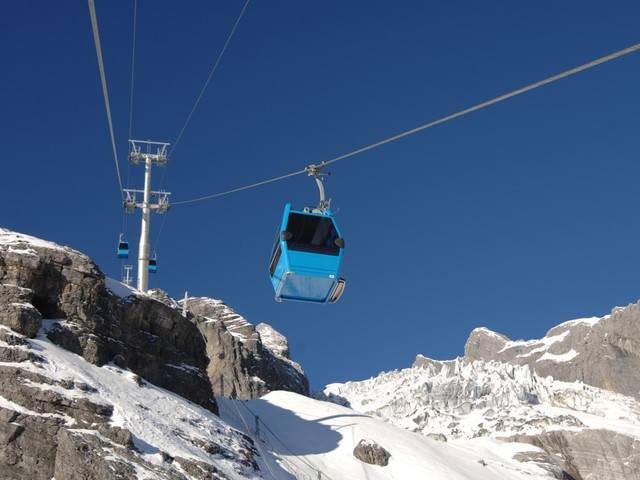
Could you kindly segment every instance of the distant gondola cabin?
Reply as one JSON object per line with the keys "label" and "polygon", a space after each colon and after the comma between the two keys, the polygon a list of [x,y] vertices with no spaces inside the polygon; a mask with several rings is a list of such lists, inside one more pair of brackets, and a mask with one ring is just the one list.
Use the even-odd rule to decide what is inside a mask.
{"label": "distant gondola cabin", "polygon": [[129,246],[128,242],[119,241],[117,251],[117,258],[122,259],[128,259],[129,257]]}

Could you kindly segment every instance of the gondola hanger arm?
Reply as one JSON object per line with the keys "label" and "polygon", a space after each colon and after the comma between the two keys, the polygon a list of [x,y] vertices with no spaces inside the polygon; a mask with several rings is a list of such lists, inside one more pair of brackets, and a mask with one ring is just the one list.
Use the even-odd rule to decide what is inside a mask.
{"label": "gondola hanger arm", "polygon": [[325,198],[325,194],[322,176],[329,176],[331,172],[321,172],[322,168],[326,165],[323,161],[320,165],[310,165],[304,168],[308,175],[314,177],[318,186],[320,195],[320,200],[319,205],[312,211],[315,213],[320,213],[324,214],[329,208],[331,199],[327,200]]}

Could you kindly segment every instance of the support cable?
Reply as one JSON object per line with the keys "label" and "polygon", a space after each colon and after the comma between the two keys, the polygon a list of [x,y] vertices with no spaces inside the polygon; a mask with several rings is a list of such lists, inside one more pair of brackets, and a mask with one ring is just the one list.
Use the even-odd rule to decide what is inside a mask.
{"label": "support cable", "polygon": [[[321,162],[324,164],[331,164],[392,142],[432,127],[500,102],[537,88],[567,77],[604,63],[630,53],[634,52],[640,49],[640,43],[639,43],[558,74],[500,96],[423,125],[343,155],[339,156],[327,161]],[[219,193],[188,200],[172,203],[176,205],[191,203],[222,196],[277,181],[300,174],[304,173],[308,170],[303,170],[249,185]]]}
{"label": "support cable", "polygon": [[[294,457],[316,473],[322,473],[327,480],[332,480],[325,472],[315,466],[308,460],[303,458],[291,450],[266,424],[262,419],[247,406],[245,402],[241,401],[239,403],[264,426],[269,433]],[[245,418],[238,407],[237,393],[235,398],[227,397],[222,395],[223,398],[227,399],[234,404],[238,417],[244,425],[246,431],[251,437],[263,458],[269,470],[274,478],[278,478],[269,463],[267,457],[259,444],[261,439],[255,437]],[[229,395],[236,391],[234,387],[223,375],[220,375],[222,389],[226,385],[229,389]],[[185,312],[193,313],[188,310],[187,304],[185,299],[184,308]],[[202,339],[206,342],[204,334],[198,330]]]}
{"label": "support cable", "polygon": [[153,251],[156,252],[157,248],[164,225],[169,213],[168,211],[164,213],[162,222],[159,230],[157,234],[155,243],[154,244]]}
{"label": "support cable", "polygon": [[280,180],[297,175],[302,173],[306,173],[306,170],[302,170],[300,171],[288,174],[268,180],[264,181],[227,191],[215,194],[184,201],[178,202],[173,202],[172,205],[177,205],[191,203],[200,201],[221,196],[229,194],[248,189]]}
{"label": "support cable", "polygon": [[113,126],[108,95],[107,89],[105,72],[100,43],[97,20],[96,16],[94,0],[88,0],[95,43],[101,78],[106,109],[114,156],[117,174],[122,200],[124,201],[124,195],[118,160],[117,155]]}
{"label": "support cable", "polygon": [[132,129],[133,107],[134,81],[135,53],[136,41],[137,10],[137,0],[134,0],[134,8],[133,31],[132,61],[131,68],[131,78],[130,101],[129,124],[129,139],[133,138],[132,135]]}
{"label": "support cable", "polygon": [[[244,424],[246,431],[252,438],[256,444],[260,441],[264,443],[274,453],[280,456],[281,461],[285,463],[292,469],[300,469],[295,465],[294,460],[301,463],[308,469],[316,474],[321,473],[326,480],[333,480],[327,474],[302,456],[294,452],[276,435],[262,419],[247,406],[245,402],[233,398],[223,397],[234,405],[237,415],[235,415],[223,401],[218,405],[226,410],[228,415],[232,416],[236,421]],[[254,418],[256,422],[256,428],[258,423],[262,424],[275,440],[277,440],[292,457],[288,458],[279,453],[265,434],[265,438],[258,434],[254,435],[253,431],[249,426],[247,420],[238,407],[238,403],[243,406]],[[233,391],[233,387],[223,376],[222,378],[224,383]],[[263,456],[268,467],[271,471],[265,455],[261,450]]]}
{"label": "support cable", "polygon": [[269,427],[264,421],[247,406],[245,402],[239,402],[244,406],[266,429],[273,437],[275,439],[294,457],[299,460],[309,468],[315,472],[320,472],[328,480],[332,480],[326,473],[318,468],[306,459],[296,453],[285,444]]}
{"label": "support cable", "polygon": [[[268,469],[271,473],[274,479],[279,480],[279,478],[271,466],[264,452],[259,444],[259,439],[254,438],[252,432],[245,419],[238,407],[235,400],[230,398],[229,400],[233,402],[237,412],[243,423],[249,436],[251,437],[263,458],[266,465]],[[198,329],[199,332],[203,341],[206,343],[205,335]],[[221,377],[222,381],[228,385],[230,384],[222,375]],[[233,391],[233,387],[231,384],[231,391]],[[185,308],[185,312],[189,309]],[[186,304],[186,298],[185,300],[185,306]]]}
{"label": "support cable", "polygon": [[[129,119],[129,139],[132,139],[132,129],[133,107],[134,79],[135,54],[136,36],[137,14],[137,0],[134,0],[133,34],[133,38],[131,72],[130,106]],[[122,213],[123,219],[122,231],[125,239],[127,238],[127,214],[124,208]],[[126,185],[129,186],[130,178],[130,163],[127,161],[127,180]],[[122,263],[122,276],[124,279],[125,267],[125,261],[123,258]]]}
{"label": "support cable", "polygon": [[268,461],[267,457],[262,449],[260,445],[260,441],[254,437],[252,432],[245,419],[238,407],[236,401],[232,401],[235,407],[239,416],[240,416],[248,434],[253,437],[254,443],[258,449],[263,458],[265,463],[271,474],[275,479],[279,479],[279,478],[273,469]]}
{"label": "support cable", "polygon": [[378,147],[448,121],[502,101],[516,96],[534,89],[580,72],[587,69],[601,64],[624,55],[640,49],[640,43],[632,46],[566,71],[535,83],[529,85],[474,106],[416,128],[386,139],[376,143],[324,162],[326,164],[330,164],[338,161]]}
{"label": "support cable", "polygon": [[232,30],[227,39],[225,44],[214,65],[191,111],[177,138],[174,143],[169,155],[170,156],[175,149],[192,117],[199,103],[203,96],[205,91],[213,76],[238,26],[238,25],[246,10],[250,0],[246,0],[245,4]]}

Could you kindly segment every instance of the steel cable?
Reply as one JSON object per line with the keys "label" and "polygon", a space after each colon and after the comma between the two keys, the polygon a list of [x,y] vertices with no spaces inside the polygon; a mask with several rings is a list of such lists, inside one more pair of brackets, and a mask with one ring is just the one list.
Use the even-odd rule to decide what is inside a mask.
{"label": "steel cable", "polygon": [[[331,164],[392,142],[448,121],[516,96],[542,86],[572,75],[622,56],[636,51],[640,49],[640,43],[639,43],[626,48],[550,77],[476,105],[407,131],[351,152],[321,163],[321,165]],[[172,205],[187,204],[217,197],[237,192],[273,182],[306,172],[306,169],[293,173],[219,193],[196,198],[191,200],[176,202]]]}
{"label": "steel cable", "polygon": [[105,72],[101,49],[94,0],[88,0],[95,43],[100,72],[107,115],[112,144],[113,151],[120,191],[123,202],[124,200],[124,195],[118,160],[113,126],[107,88]]}
{"label": "steel cable", "polygon": [[196,101],[182,128],[169,153],[169,157],[175,149],[192,117],[199,103],[203,96],[205,91],[213,76],[239,24],[249,4],[250,0],[247,0],[239,16],[220,53]]}

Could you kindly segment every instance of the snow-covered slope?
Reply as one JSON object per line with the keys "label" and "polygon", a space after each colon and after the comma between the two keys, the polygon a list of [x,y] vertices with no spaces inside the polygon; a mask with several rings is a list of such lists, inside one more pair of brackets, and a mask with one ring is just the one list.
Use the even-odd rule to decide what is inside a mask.
{"label": "snow-covered slope", "polygon": [[[535,464],[517,462],[512,457],[519,452],[537,450],[533,447],[480,438],[442,443],[341,406],[286,392],[273,392],[260,399],[247,402],[219,399],[222,420],[210,412],[172,393],[141,381],[134,375],[113,365],[98,367],[51,343],[42,332],[22,347],[34,353],[37,361],[16,363],[2,362],[0,367],[14,367],[34,372],[52,381],[36,384],[39,390],[51,390],[65,399],[86,400],[113,410],[110,421],[113,425],[130,431],[136,451],[126,458],[114,448],[107,452],[112,465],[125,464],[134,469],[137,478],[200,478],[181,465],[182,459],[211,465],[228,479],[258,478],[287,480],[300,479],[417,479],[478,480],[551,478]],[[366,464],[356,459],[351,452],[362,438],[376,441],[392,455],[387,467]],[[0,408],[35,417],[45,415],[8,400],[0,396]],[[72,433],[75,426],[72,418],[61,414],[59,419]],[[17,348],[0,340],[0,348]],[[55,322],[46,321],[43,330]],[[260,470],[251,468],[252,459]],[[91,433],[91,429],[83,428],[83,434]],[[247,437],[253,437],[253,446]]]}
{"label": "snow-covered slope", "polygon": [[[302,478],[387,480],[391,478],[400,479],[459,480],[536,479],[549,478],[548,473],[534,465],[517,461],[512,458],[516,453],[539,450],[528,445],[501,442],[486,438],[481,438],[444,443],[396,427],[390,424],[339,405],[320,401],[287,392],[273,392],[260,399],[249,402],[249,407],[269,429],[262,428],[261,435],[271,450],[279,452],[282,460]],[[353,450],[361,439],[372,440],[380,445],[392,455],[386,467],[366,464],[353,457]],[[224,419],[230,411],[229,421],[233,420],[232,408],[226,403],[222,411]]]}

